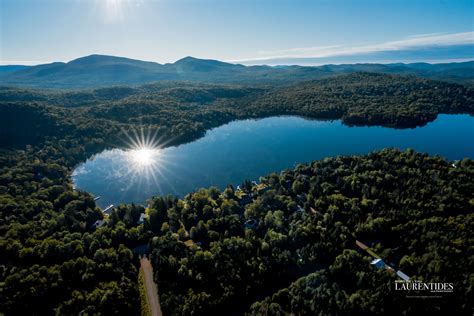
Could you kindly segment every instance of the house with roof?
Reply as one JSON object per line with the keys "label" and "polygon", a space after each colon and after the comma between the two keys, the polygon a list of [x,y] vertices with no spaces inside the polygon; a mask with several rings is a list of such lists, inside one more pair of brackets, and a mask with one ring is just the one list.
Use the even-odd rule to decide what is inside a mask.
{"label": "house with roof", "polygon": [[147,218],[146,214],[145,213],[141,213],[140,216],[141,217],[137,220],[137,224],[139,225],[144,223],[146,218]]}
{"label": "house with roof", "polygon": [[96,220],[98,221],[94,222],[93,226],[95,230],[96,229],[104,225],[107,222],[103,219],[99,219],[101,220]]}
{"label": "house with roof", "polygon": [[386,268],[385,267],[385,263],[382,259],[378,258],[376,258],[371,261],[371,265],[372,265],[378,269]]}
{"label": "house with roof", "polygon": [[254,187],[254,189],[257,193],[258,194],[262,194],[269,190],[270,190],[271,187],[266,184],[262,183],[258,184],[257,183]]}
{"label": "house with roof", "polygon": [[[378,269],[387,269],[387,270],[395,272],[393,265],[391,266],[386,264],[373,250],[363,243],[357,240],[356,241],[356,245],[361,249],[365,251],[370,255],[374,258],[373,259],[370,264]],[[411,279],[399,269],[397,272],[396,270],[396,275],[403,280],[407,281]]]}
{"label": "house with roof", "polygon": [[252,202],[253,198],[253,194],[251,193],[247,193],[242,190],[239,187],[239,189],[235,191],[235,195],[238,200],[239,205],[243,206]]}

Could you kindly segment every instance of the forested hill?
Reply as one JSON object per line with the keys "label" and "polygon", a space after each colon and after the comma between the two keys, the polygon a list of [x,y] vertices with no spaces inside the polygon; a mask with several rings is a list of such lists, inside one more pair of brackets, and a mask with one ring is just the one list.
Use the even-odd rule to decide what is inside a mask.
{"label": "forested hill", "polygon": [[79,58],[66,63],[58,62],[34,66],[0,66],[0,78],[2,85],[45,88],[87,88],[103,86],[126,85],[138,85],[146,83],[161,81],[189,81],[211,83],[270,84],[285,85],[299,81],[321,78],[339,74],[359,72],[369,72],[393,74],[412,75],[433,79],[469,84],[474,83],[474,62],[438,64],[417,63],[413,64],[363,64],[327,65],[314,67],[292,66],[246,66],[218,61],[186,57],[170,64],[161,64],[112,56],[93,55]]}
{"label": "forested hill", "polygon": [[156,132],[165,139],[173,139],[175,144],[192,140],[201,136],[209,129],[236,119],[259,118],[274,115],[297,115],[318,119],[341,119],[347,125],[379,125],[400,128],[415,127],[434,120],[439,113],[465,113],[474,114],[474,90],[462,85],[395,75],[364,73],[356,73],[300,83],[287,87],[264,86],[259,88],[237,85],[216,85],[192,83],[162,83],[133,87],[116,87],[77,91],[47,91],[21,88],[0,88],[0,146],[6,147],[40,143],[49,137],[83,139],[95,139],[102,143],[119,145],[121,131],[133,129],[138,125],[145,126],[152,132]]}
{"label": "forested hill", "polygon": [[439,113],[469,113],[474,114],[474,89],[469,88],[459,85],[404,76],[368,73],[356,73],[319,80],[306,82],[267,93],[253,102],[249,110],[259,113],[269,112],[295,114],[318,118],[341,119],[346,125],[380,125],[398,128],[419,126],[434,120]]}

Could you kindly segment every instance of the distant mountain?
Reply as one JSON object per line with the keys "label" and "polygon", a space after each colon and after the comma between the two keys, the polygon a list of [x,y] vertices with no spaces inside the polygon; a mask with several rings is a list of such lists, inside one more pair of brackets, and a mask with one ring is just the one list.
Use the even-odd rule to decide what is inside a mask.
{"label": "distant mountain", "polygon": [[314,67],[292,66],[246,66],[218,61],[186,57],[173,63],[165,64],[143,61],[120,57],[99,55],[91,55],[73,60],[67,63],[59,62],[34,66],[0,66],[0,84],[6,86],[23,86],[45,88],[73,89],[122,85],[136,85],[158,81],[188,81],[216,83],[265,84],[274,84],[283,85],[299,81],[326,77],[343,73],[368,72],[410,75],[434,79],[470,84],[474,83],[474,61],[458,63],[436,64],[419,63],[409,64],[362,64],[328,65]]}
{"label": "distant mountain", "polygon": [[0,75],[3,74],[13,72],[20,70],[22,70],[30,67],[31,66],[19,65],[1,65],[0,68]]}
{"label": "distant mountain", "polygon": [[248,67],[241,65],[228,63],[216,60],[200,59],[188,56],[179,60],[172,64],[168,64],[171,69],[175,69],[179,73],[210,72],[235,71],[243,71]]}

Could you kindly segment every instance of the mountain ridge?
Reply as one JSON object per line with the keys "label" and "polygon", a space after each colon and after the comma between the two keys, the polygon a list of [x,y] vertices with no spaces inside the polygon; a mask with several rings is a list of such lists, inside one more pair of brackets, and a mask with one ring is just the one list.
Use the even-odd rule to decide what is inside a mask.
{"label": "mountain ridge", "polygon": [[474,61],[436,64],[422,63],[413,63],[409,64],[401,63],[386,64],[368,63],[344,64],[330,64],[319,66],[301,66],[297,65],[283,66],[248,66],[209,59],[202,59],[190,56],[184,57],[172,63],[161,64],[156,62],[139,60],[116,56],[94,54],[75,59],[68,62],[56,62],[31,66],[0,66],[0,85],[9,86],[47,88],[71,89],[114,86],[119,85],[137,85],[159,81],[189,81],[215,83],[277,84],[282,85],[299,81],[315,79],[340,74],[358,72],[369,72],[408,75],[467,84],[474,84]]}

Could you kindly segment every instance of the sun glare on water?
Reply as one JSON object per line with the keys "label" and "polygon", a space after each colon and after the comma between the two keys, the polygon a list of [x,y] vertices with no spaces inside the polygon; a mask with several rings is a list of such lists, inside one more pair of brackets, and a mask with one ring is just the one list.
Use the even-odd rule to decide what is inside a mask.
{"label": "sun glare on water", "polygon": [[123,177],[129,178],[131,183],[137,183],[137,181],[146,188],[157,187],[157,192],[161,192],[161,184],[166,183],[171,184],[166,175],[170,175],[169,168],[173,164],[173,157],[164,148],[175,139],[171,138],[164,138],[164,135],[158,136],[159,129],[147,127],[129,130],[123,130],[119,135],[123,140],[127,146],[122,150],[122,154],[126,162],[120,170],[115,170]]}
{"label": "sun glare on water", "polygon": [[148,148],[139,148],[137,149],[131,149],[130,153],[132,160],[138,167],[142,167],[149,166],[157,162],[159,151],[158,149]]}

